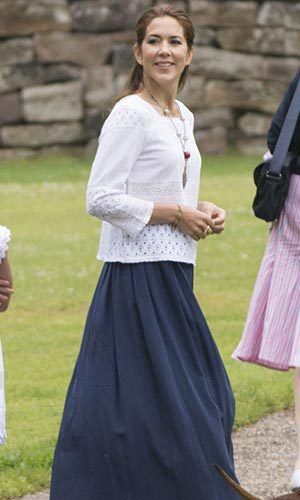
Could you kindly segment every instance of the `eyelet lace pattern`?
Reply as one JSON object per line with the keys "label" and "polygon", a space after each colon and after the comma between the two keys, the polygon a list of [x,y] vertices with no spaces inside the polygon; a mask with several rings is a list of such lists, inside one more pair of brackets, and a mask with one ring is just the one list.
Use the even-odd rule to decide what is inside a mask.
{"label": "eyelet lace pattern", "polygon": [[[87,207],[88,213],[102,219],[101,239],[97,258],[110,262],[121,262],[128,263],[167,260],[195,263],[196,249],[196,242],[178,229],[172,230],[170,225],[165,224],[157,225],[148,224],[152,214],[154,203],[171,204],[183,204],[196,207],[198,198],[200,158],[196,145],[191,139],[193,158],[189,180],[184,192],[182,186],[181,175],[177,175],[179,166],[171,164],[174,171],[167,170],[167,182],[164,174],[158,175],[153,172],[151,167],[157,167],[178,145],[178,140],[175,134],[171,134],[170,142],[164,144],[162,154],[157,152],[157,146],[168,122],[157,123],[161,118],[155,110],[135,96],[129,96],[118,102],[105,122],[101,133],[99,153],[105,150],[106,141],[111,141],[106,153],[99,157],[95,164],[98,170],[89,185],[87,192]],[[141,153],[137,153],[140,163],[134,163],[136,175],[132,170],[123,180],[120,172],[138,143]],[[190,138],[193,134],[191,113],[186,109],[186,114],[190,129]],[[112,169],[108,154],[112,154],[115,147],[116,155],[112,157],[115,162]],[[115,160],[119,153],[120,170]],[[155,172],[163,171],[164,162],[161,168]],[[116,128],[116,134],[110,134]],[[146,161],[146,168],[142,161]]]}
{"label": "eyelet lace pattern", "polygon": [[140,110],[132,108],[126,108],[118,107],[118,109],[115,109],[108,117],[104,125],[106,129],[109,129],[119,127],[123,127],[121,128],[127,127],[146,128],[150,125],[151,121],[150,117],[140,112]]}

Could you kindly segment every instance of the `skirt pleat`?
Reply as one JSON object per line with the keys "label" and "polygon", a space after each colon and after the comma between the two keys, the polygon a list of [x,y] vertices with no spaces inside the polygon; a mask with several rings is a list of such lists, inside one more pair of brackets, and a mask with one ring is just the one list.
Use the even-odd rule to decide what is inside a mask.
{"label": "skirt pleat", "polygon": [[234,478],[231,436],[234,414],[234,401],[229,381],[218,351],[192,289],[193,265],[171,262],[129,264],[109,263],[104,265],[88,315],[82,344],[68,392],[58,441],[54,459],[50,500],[231,500],[239,498],[216,472],[214,464],[220,465]]}
{"label": "skirt pleat", "polygon": [[233,355],[237,359],[262,365],[267,367],[284,371],[291,368],[300,367],[300,175],[292,175],[289,191],[285,206],[278,222],[273,226],[263,259],[260,268],[252,297],[242,338]]}

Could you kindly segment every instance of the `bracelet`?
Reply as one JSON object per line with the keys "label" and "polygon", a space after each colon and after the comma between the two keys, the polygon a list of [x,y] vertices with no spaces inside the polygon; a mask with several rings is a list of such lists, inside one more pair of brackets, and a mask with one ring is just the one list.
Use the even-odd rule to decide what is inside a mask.
{"label": "bracelet", "polygon": [[176,213],[176,218],[175,220],[171,225],[172,230],[175,230],[178,226],[179,222],[182,220],[183,216],[182,208],[181,205],[177,204],[178,210],[177,215]]}

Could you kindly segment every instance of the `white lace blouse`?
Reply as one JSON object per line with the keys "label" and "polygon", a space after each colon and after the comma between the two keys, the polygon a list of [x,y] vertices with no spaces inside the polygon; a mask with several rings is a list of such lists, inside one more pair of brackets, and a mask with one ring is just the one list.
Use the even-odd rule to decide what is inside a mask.
{"label": "white lace blouse", "polygon": [[8,249],[8,244],[10,240],[11,234],[8,228],[0,225],[0,264],[1,262],[1,261],[5,256]]}
{"label": "white lace blouse", "polygon": [[193,207],[197,207],[201,162],[201,158],[193,134],[193,115],[184,104],[178,101],[185,123],[188,139],[185,149],[191,153],[187,167],[187,182],[184,189],[182,183],[184,161],[182,145],[176,133],[175,127],[183,134],[183,122],[178,118],[173,118],[173,122],[167,117],[160,115],[157,110],[138,95],[131,95],[122,99],[116,104],[103,126],[99,139],[99,146],[93,163],[87,190],[87,212],[103,220],[99,250],[97,257],[106,261],[129,263],[166,260],[195,263],[196,251],[196,242],[178,229],[172,230],[169,224],[147,225],[151,217],[154,203],[172,204],[177,203]]}

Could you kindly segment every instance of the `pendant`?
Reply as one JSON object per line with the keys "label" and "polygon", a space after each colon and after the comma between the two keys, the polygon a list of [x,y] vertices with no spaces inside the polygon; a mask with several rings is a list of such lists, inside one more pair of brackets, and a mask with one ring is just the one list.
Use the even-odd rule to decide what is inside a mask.
{"label": "pendant", "polygon": [[187,165],[188,159],[189,159],[191,155],[189,151],[184,151],[184,156],[185,162],[183,174],[182,180],[183,184],[183,187],[184,189],[187,182]]}
{"label": "pendant", "polygon": [[183,187],[184,188],[185,188],[187,180],[186,165],[185,166],[182,179]]}

